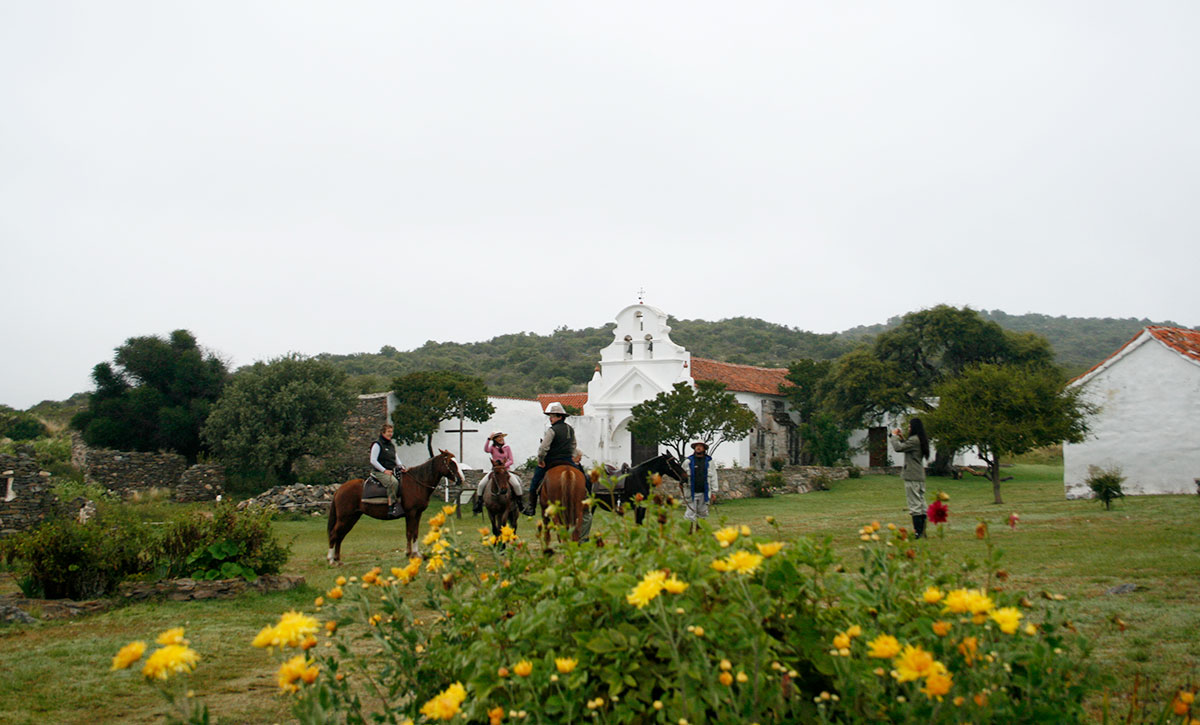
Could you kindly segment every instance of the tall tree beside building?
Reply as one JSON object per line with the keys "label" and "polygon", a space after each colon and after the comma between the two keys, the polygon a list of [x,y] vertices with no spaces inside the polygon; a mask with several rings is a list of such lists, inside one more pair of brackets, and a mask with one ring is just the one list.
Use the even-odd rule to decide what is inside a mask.
{"label": "tall tree beside building", "polygon": [[689,444],[696,441],[705,441],[710,456],[724,440],[740,440],[753,431],[758,422],[753,412],[739,404],[734,395],[725,390],[725,385],[718,382],[701,380],[693,387],[684,382],[675,383],[671,391],[661,392],[654,398],[632,407],[633,418],[628,427],[633,436],[642,443],[665,446],[672,449],[677,458],[683,458]]}
{"label": "tall tree beside building", "polygon": [[125,450],[149,451],[168,450],[178,452],[194,463],[202,447],[200,430],[228,380],[226,364],[213,354],[202,351],[192,333],[182,329],[172,332],[167,339],[156,336],[133,337],[116,349],[113,363],[102,362],[93,367],[92,378],[96,387],[87,408],[72,418],[71,426],[79,431],[89,445]]}
{"label": "tall tree beside building", "polygon": [[344,372],[327,363],[293,354],[265,362],[259,362],[238,371],[213,409],[203,430],[204,439],[219,459],[245,470],[269,471],[282,481],[294,481],[293,464],[304,455],[323,456],[338,452],[348,439],[344,423],[354,399],[354,392]]}
{"label": "tall tree beside building", "polygon": [[1053,368],[985,363],[968,367],[958,375],[936,386],[933,392],[939,399],[939,405],[924,417],[930,436],[956,450],[973,446],[987,463],[987,476],[992,483],[995,503],[1001,504],[1000,463],[1003,456],[1019,455],[1041,446],[1064,442],[1081,442],[1088,430],[1088,419],[1095,409],[1080,399],[1080,388],[1066,388],[1062,376]]}
{"label": "tall tree beside building", "polygon": [[394,441],[409,444],[425,441],[430,457],[433,457],[432,438],[443,421],[457,419],[461,415],[466,421],[485,422],[495,413],[494,407],[487,399],[487,388],[482,379],[449,370],[434,370],[417,372],[395,378],[392,383],[392,391],[397,399],[397,406],[390,417],[394,427]]}

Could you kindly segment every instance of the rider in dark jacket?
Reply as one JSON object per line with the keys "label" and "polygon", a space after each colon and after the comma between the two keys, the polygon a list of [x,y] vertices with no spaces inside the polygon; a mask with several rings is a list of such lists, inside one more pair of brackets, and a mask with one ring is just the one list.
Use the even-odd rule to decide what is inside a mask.
{"label": "rider in dark jacket", "polygon": [[560,402],[551,402],[545,410],[545,414],[549,417],[551,424],[544,435],[537,451],[538,464],[531,479],[529,502],[525,511],[526,515],[533,516],[538,497],[538,490],[548,469],[558,465],[574,465],[578,454],[574,429],[565,422],[568,414]]}

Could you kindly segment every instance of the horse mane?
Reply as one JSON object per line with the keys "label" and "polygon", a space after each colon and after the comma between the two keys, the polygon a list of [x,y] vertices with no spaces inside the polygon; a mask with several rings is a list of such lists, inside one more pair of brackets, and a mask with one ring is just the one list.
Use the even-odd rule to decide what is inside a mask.
{"label": "horse mane", "polygon": [[416,479],[423,482],[433,474],[433,464],[437,456],[435,456],[420,464],[416,465],[407,469],[407,473],[411,474]]}

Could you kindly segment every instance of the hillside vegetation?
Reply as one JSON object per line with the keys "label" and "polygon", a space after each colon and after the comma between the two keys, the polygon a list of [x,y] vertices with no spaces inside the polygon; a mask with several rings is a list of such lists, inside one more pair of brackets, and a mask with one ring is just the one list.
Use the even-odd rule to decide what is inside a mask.
{"label": "hillside vegetation", "polygon": [[[386,345],[379,352],[344,355],[320,354],[318,358],[334,363],[352,376],[361,393],[387,390],[394,376],[425,369],[448,369],[482,376],[492,394],[517,397],[531,397],[540,393],[582,390],[592,375],[601,348],[612,342],[612,324],[575,330],[563,327],[546,336],[529,333],[510,334],[475,343],[429,342],[407,353]],[[832,360],[901,322],[900,315],[881,325],[855,327],[840,333],[814,333],[753,318],[740,317],[716,321],[670,319],[672,340],[684,346],[696,357],[767,367],[783,367],[800,359]],[[1040,314],[1010,315],[998,310],[980,312],[980,316],[1015,332],[1035,332],[1047,338],[1055,351],[1057,362],[1073,375],[1081,373],[1116,350],[1147,324],[1179,326],[1175,323],[1134,319],[1052,317]]]}

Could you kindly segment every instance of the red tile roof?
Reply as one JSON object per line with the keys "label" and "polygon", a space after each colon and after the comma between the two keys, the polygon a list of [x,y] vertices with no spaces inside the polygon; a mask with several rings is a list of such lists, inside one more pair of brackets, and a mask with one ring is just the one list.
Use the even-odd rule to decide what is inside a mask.
{"label": "red tile roof", "polygon": [[786,379],[787,368],[767,368],[726,363],[700,358],[692,357],[691,362],[691,374],[694,380],[708,380],[725,383],[727,390],[772,395],[780,395],[779,389],[780,385],[791,385]]}
{"label": "red tile roof", "polygon": [[1200,331],[1190,329],[1159,326],[1150,326],[1145,329],[1157,339],[1168,347],[1182,355],[1194,361],[1200,362]]}
{"label": "red tile roof", "polygon": [[552,402],[558,402],[565,406],[571,406],[583,411],[588,398],[588,393],[582,393],[544,394],[538,394],[537,399],[543,410]]}
{"label": "red tile roof", "polygon": [[1074,383],[1083,379],[1105,366],[1147,333],[1174,351],[1196,362],[1200,362],[1200,331],[1162,326],[1147,326],[1110,355],[1082,374],[1072,379],[1069,383]]}

